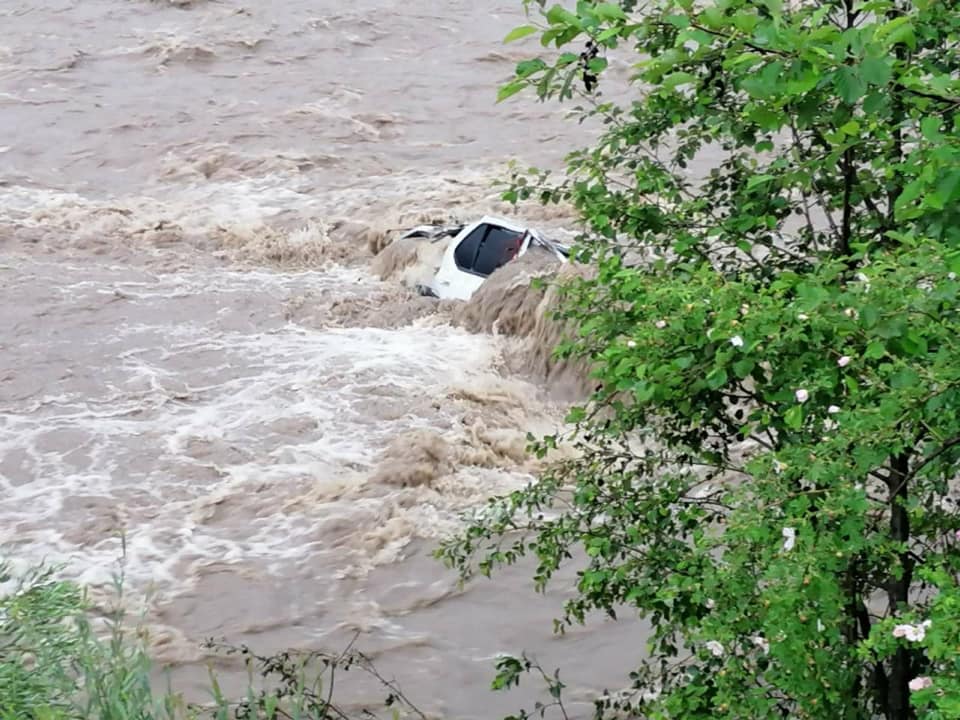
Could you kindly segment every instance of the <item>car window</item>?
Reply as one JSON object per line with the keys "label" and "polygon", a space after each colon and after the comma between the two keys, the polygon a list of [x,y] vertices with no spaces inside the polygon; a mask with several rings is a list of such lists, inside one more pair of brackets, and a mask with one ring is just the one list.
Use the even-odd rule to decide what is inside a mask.
{"label": "car window", "polygon": [[454,254],[454,260],[459,269],[469,271],[473,271],[474,264],[480,243],[490,226],[486,224],[481,224],[466,237],[457,247]]}
{"label": "car window", "polygon": [[523,238],[523,233],[491,225],[480,243],[473,267],[474,272],[485,276],[490,274],[516,256]]}

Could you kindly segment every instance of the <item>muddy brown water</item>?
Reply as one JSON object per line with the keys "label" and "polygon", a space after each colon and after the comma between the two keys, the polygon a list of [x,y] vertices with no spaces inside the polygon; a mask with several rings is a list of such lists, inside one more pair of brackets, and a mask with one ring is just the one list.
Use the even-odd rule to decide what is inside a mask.
{"label": "muddy brown water", "polygon": [[[529,691],[495,696],[488,691],[496,653],[526,650],[565,670],[581,715],[593,690],[620,683],[644,646],[640,624],[602,620],[559,639],[550,628],[572,581],[570,573],[546,598],[533,594],[527,566],[457,590],[454,577],[428,556],[438,539],[458,528],[458,513],[529,480],[538,467],[522,453],[526,431],[552,432],[562,421],[565,393],[519,363],[531,341],[500,332],[505,327],[537,336],[530,319],[538,306],[509,284],[505,308],[461,310],[414,295],[392,274],[372,268],[370,249],[387,230],[432,218],[469,220],[484,212],[512,215],[489,184],[508,159],[555,166],[569,145],[588,142],[593,129],[564,122],[565,109],[529,101],[494,105],[495,89],[526,51],[499,42],[522,19],[519,2],[294,0],[282,3],[122,0],[6,0],[0,10],[0,542],[17,562],[52,561],[105,597],[125,538],[127,590],[145,600],[154,653],[189,695],[204,700],[204,637],[224,637],[260,648],[338,648],[359,630],[358,641],[424,710],[446,717],[495,718],[532,699]],[[573,230],[564,211],[530,208],[526,218],[549,231]]]}

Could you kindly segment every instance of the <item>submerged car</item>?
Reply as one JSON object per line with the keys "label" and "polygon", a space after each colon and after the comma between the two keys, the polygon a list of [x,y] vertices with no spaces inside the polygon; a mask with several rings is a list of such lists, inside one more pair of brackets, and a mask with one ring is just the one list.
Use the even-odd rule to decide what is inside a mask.
{"label": "submerged car", "polygon": [[419,285],[418,290],[423,294],[445,299],[467,300],[494,271],[511,261],[526,254],[531,248],[541,248],[554,255],[560,264],[568,262],[570,246],[547,238],[537,231],[500,218],[485,216],[469,225],[422,225],[407,231],[400,238],[425,238],[432,242],[438,242],[451,237],[444,253],[438,270],[428,285]]}

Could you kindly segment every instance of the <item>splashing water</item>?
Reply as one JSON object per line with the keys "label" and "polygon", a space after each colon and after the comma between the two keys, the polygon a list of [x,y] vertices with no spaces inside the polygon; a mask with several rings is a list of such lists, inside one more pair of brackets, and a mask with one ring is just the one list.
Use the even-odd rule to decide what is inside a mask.
{"label": "splashing water", "polygon": [[[553,296],[529,290],[528,279],[553,272],[535,253],[498,271],[469,304],[439,303],[411,291],[439,261],[438,246],[391,242],[396,230],[425,221],[471,220],[485,213],[514,216],[490,182],[510,156],[549,165],[565,153],[567,129],[560,109],[528,104],[519,109],[493,105],[496,84],[508,76],[517,58],[495,48],[520,17],[518,3],[360,1],[347,6],[302,0],[250,9],[234,1],[15,0],[1,8],[0,89],[0,414],[0,543],[17,559],[63,561],[66,573],[105,593],[125,536],[127,578],[134,591],[150,593],[148,621],[157,658],[180,667],[178,678],[190,688],[204,655],[197,642],[212,634],[269,648],[333,646],[359,628],[367,648],[431,711],[474,717],[515,710],[518,699],[487,696],[492,657],[501,650],[533,649],[558,662],[581,654],[593,658],[580,682],[590,687],[633,656],[639,638],[608,624],[552,640],[549,627],[561,595],[532,600],[524,573],[510,571],[496,585],[456,590],[453,578],[426,556],[433,541],[457,527],[459,512],[530,480],[539,467],[524,451],[526,432],[549,433],[561,425],[563,388],[575,388],[546,359],[558,331],[545,318]],[[520,217],[547,231],[571,225],[564,208],[527,208]]]}

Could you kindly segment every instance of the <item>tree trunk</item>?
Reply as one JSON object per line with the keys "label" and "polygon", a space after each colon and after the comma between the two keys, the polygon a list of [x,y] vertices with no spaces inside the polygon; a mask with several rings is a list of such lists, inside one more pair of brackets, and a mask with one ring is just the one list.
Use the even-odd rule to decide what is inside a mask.
{"label": "tree trunk", "polygon": [[[908,489],[909,453],[905,451],[893,458],[887,481],[889,493],[890,521],[890,540],[905,545],[910,539],[910,528],[907,510]],[[908,684],[911,679],[911,652],[905,647],[899,647],[893,658],[888,676],[887,720],[911,720],[916,717],[910,704],[910,693]],[[913,561],[907,551],[899,553],[899,573],[890,575],[888,586],[888,600],[891,611],[903,609],[908,605],[913,572]]]}

